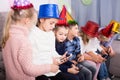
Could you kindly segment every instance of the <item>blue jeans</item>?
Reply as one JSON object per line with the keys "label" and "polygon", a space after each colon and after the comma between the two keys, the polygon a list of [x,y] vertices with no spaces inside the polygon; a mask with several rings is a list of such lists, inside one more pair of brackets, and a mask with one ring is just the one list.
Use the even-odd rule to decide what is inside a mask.
{"label": "blue jeans", "polygon": [[108,77],[108,72],[105,62],[102,62],[99,70],[98,76],[98,80],[100,80],[104,79]]}

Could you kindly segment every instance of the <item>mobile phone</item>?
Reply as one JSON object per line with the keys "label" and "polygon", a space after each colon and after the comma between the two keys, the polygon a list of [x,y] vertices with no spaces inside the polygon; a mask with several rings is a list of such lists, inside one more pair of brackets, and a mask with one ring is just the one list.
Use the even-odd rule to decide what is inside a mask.
{"label": "mobile phone", "polygon": [[67,53],[66,56],[67,57],[69,57],[71,55]]}
{"label": "mobile phone", "polygon": [[108,54],[106,54],[102,55],[102,57],[106,59],[110,56]]}
{"label": "mobile phone", "polygon": [[[61,58],[60,61],[63,62],[64,62],[64,58]],[[69,57],[71,55],[67,53],[66,56],[67,57]]]}

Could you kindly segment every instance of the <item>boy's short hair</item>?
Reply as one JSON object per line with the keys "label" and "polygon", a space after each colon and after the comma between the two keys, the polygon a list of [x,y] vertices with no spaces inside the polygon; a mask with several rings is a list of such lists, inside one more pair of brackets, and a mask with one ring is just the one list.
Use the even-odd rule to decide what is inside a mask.
{"label": "boy's short hair", "polygon": [[74,26],[79,24],[75,21],[70,21],[72,20],[68,21],[69,28],[73,27]]}
{"label": "boy's short hair", "polygon": [[68,21],[68,24],[71,25],[76,25],[77,23],[77,25],[79,24],[75,21],[70,21],[72,20]]}

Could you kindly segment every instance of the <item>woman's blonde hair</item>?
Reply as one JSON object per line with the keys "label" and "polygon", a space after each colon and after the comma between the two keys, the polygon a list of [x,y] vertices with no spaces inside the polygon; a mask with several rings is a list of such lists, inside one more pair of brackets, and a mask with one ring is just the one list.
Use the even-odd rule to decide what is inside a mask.
{"label": "woman's blonde hair", "polygon": [[86,34],[81,30],[79,32],[79,37],[80,35],[82,39],[84,44],[87,44],[89,40]]}
{"label": "woman's blonde hair", "polygon": [[[34,8],[30,8],[28,9],[11,9],[11,10],[8,14],[8,16],[6,20],[5,25],[3,29],[3,31],[1,43],[1,47],[4,48],[5,45],[7,40],[8,40],[9,36],[9,29],[11,24],[15,24],[15,23],[20,21],[24,18],[27,18],[34,19],[35,15],[34,16],[35,12],[35,9]],[[34,23],[34,20],[33,21]]]}

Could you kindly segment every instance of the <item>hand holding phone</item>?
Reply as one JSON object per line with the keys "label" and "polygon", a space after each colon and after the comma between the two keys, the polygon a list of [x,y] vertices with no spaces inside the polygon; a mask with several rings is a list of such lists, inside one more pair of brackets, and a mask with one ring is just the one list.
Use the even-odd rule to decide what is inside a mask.
{"label": "hand holding phone", "polygon": [[102,57],[106,59],[110,56],[108,54],[106,54],[102,55]]}

